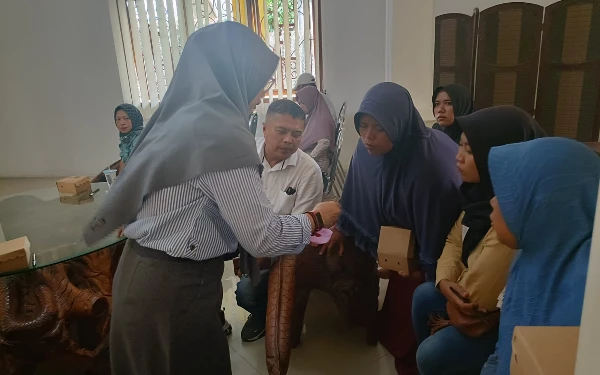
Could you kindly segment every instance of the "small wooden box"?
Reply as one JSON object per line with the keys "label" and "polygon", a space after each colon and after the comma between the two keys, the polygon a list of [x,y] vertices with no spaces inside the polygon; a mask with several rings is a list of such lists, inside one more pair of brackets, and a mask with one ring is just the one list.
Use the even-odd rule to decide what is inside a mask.
{"label": "small wooden box", "polygon": [[415,257],[415,243],[414,234],[409,230],[397,227],[385,226],[381,226],[378,248],[378,261],[381,268],[392,270],[400,273],[404,275],[409,275],[418,268],[418,261]]}
{"label": "small wooden box", "polygon": [[512,351],[510,371],[511,375],[574,375],[579,335],[579,327],[554,327],[550,326],[536,327],[532,326],[528,327],[516,326],[513,333]]}
{"label": "small wooden box", "polygon": [[21,237],[16,239],[1,243],[0,244],[0,273],[15,271],[30,268],[30,243],[27,237]]}
{"label": "small wooden box", "polygon": [[89,177],[85,176],[72,176],[60,180],[56,182],[57,188],[60,193],[71,195],[75,195],[91,190],[91,182]]}

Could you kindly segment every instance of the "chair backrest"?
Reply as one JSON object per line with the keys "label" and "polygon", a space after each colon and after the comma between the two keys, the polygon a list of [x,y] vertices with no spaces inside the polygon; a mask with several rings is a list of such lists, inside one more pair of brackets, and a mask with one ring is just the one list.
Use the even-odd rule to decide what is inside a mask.
{"label": "chair backrest", "polygon": [[251,117],[250,119],[249,128],[251,133],[252,133],[255,137],[257,128],[258,120],[258,113],[256,112],[254,112]]}
{"label": "chair backrest", "polygon": [[346,102],[344,102],[340,110],[336,126],[336,142],[335,146],[334,154],[332,158],[329,174],[326,178],[325,194],[330,194],[334,184],[336,172],[339,160],[339,154],[340,156],[343,140],[343,135],[345,124]]}
{"label": "chair backrest", "polygon": [[345,121],[346,108],[347,106],[346,102],[344,102],[340,110],[337,120],[338,126],[340,125],[338,124],[343,124]]}

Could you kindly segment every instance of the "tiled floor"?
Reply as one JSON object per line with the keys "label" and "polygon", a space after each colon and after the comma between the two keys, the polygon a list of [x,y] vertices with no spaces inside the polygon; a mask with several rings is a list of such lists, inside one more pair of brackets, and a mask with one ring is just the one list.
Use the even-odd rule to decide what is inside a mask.
{"label": "tiled floor", "polygon": [[[396,374],[393,359],[382,346],[375,347],[367,346],[364,342],[364,329],[347,330],[343,325],[332,301],[327,295],[317,292],[313,292],[307,310],[305,320],[305,333],[302,338],[303,344],[292,352],[288,375],[314,375],[343,374],[347,375],[374,374]],[[248,315],[246,311],[236,306],[234,291],[238,278],[234,276],[231,262],[227,262],[223,279],[224,298],[223,305],[226,309],[226,317],[233,326],[233,333],[229,338],[230,353],[234,375],[268,375],[265,360],[264,339],[251,343],[243,343],[240,338],[240,331]]]}
{"label": "tiled floor", "polygon": [[[396,374],[393,359],[382,346],[371,347],[364,344],[364,329],[358,329],[349,331],[343,325],[331,299],[323,293],[314,292],[308,306],[305,319],[305,332],[302,345],[292,351],[289,375],[327,375],[331,374],[358,375],[366,374],[373,375],[379,374],[383,375]],[[222,282],[224,292],[223,305],[226,309],[226,317],[233,327],[233,332],[229,339],[230,353],[234,375],[268,375],[265,359],[264,339],[251,343],[243,343],[240,338],[240,333],[248,313],[237,306],[234,293],[238,279],[234,274],[231,262],[227,262]],[[0,196],[10,195],[28,190],[52,187],[56,179],[0,179]],[[385,283],[381,289],[385,291]]]}

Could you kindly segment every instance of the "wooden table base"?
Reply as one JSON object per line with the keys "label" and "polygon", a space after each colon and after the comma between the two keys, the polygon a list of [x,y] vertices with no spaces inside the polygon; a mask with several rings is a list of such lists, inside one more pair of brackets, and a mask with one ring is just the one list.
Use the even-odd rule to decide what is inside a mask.
{"label": "wooden table base", "polygon": [[82,257],[37,270],[0,278],[0,373],[4,375],[32,375],[40,363],[55,360],[89,363],[90,370],[87,374],[110,374],[107,354],[112,296],[112,282],[116,268],[124,246],[123,242],[111,247],[95,252]]}

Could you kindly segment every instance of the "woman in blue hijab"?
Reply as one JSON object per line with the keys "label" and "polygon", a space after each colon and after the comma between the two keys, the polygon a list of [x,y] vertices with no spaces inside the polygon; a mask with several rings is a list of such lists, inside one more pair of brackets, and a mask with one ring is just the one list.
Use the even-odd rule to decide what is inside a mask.
{"label": "woman in blue hijab", "polygon": [[458,146],[446,135],[426,127],[407,90],[394,83],[387,82],[376,85],[367,92],[354,119],[356,129],[361,138],[357,146],[351,162],[341,199],[342,213],[337,223],[329,249],[352,245],[376,259],[379,236],[381,226],[396,226],[414,231],[420,264],[421,275],[400,275],[391,273],[385,301],[379,319],[379,340],[396,359],[396,367],[399,373],[413,373],[415,369],[416,340],[412,329],[411,316],[412,291],[425,279],[434,281],[437,260],[443,249],[446,237],[460,213],[460,177],[454,164]]}
{"label": "woman in blue hijab", "polygon": [[[498,336],[497,298],[505,286],[510,266],[515,254],[515,250],[499,242],[495,232],[491,227],[490,214],[493,210],[489,202],[494,196],[488,166],[489,151],[496,146],[528,141],[545,135],[542,129],[530,114],[514,106],[498,106],[483,109],[467,116],[457,118],[454,123],[462,131],[460,148],[456,157],[457,165],[463,180],[461,187],[463,214],[458,220],[448,236],[444,250],[438,262],[436,281],[422,284],[415,291],[413,299],[413,325],[420,345],[416,354],[420,375],[459,374],[479,374],[488,356],[493,353]],[[473,330],[466,330],[459,322],[472,321],[473,306],[490,313],[486,320],[486,329],[474,334]],[[431,336],[432,328],[436,333]]]}
{"label": "woman in blue hijab", "polygon": [[511,247],[521,249],[511,269],[503,301],[498,342],[496,348],[498,362],[496,372],[487,364],[482,373],[501,375],[509,375],[512,350],[511,344],[514,326],[578,326],[580,322],[585,288],[600,174],[600,159],[595,153],[579,142],[562,138],[543,138],[529,142],[492,148],[489,157],[489,171],[496,196],[491,203],[493,209],[491,220],[500,241]]}
{"label": "woman in blue hijab", "polygon": [[140,111],[134,106],[130,104],[121,104],[114,109],[114,118],[115,124],[119,132],[120,142],[119,147],[121,160],[123,164],[121,167],[126,164],[130,157],[139,136],[143,129],[143,117]]}

